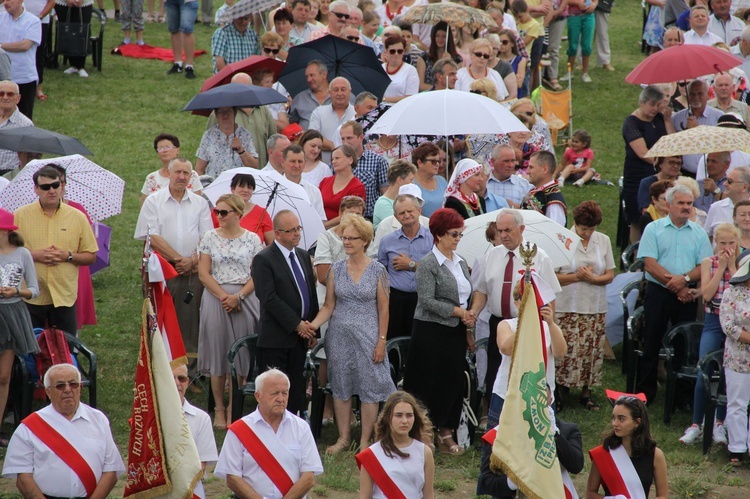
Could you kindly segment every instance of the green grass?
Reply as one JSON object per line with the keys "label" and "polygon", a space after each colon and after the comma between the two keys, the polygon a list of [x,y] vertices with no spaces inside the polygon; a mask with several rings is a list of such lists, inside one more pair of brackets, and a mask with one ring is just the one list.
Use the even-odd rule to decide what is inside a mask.
{"label": "green grass", "polygon": [[[182,154],[193,159],[205,126],[205,119],[181,112],[181,108],[199,91],[203,79],[211,75],[210,54],[196,58],[197,80],[188,80],[182,75],[165,76],[170,64],[158,61],[129,59],[106,54],[122,40],[119,27],[111,20],[105,31],[104,70],[100,73],[89,67],[90,79],[62,75],[62,70],[46,70],[44,88],[50,100],[36,103],[35,122],[38,126],[77,137],[95,153],[91,159],[122,177],[127,182],[122,215],[106,221],[113,229],[111,267],[94,276],[99,325],[83,329],[81,338],[99,358],[99,406],[110,418],[117,443],[126,455],[134,369],[138,348],[141,302],[140,272],[141,244],[132,238],[139,207],[140,190],[146,174],[161,166],[152,147],[152,138],[163,131],[178,135],[182,143]],[[585,128],[592,134],[597,168],[604,178],[616,182],[622,171],[624,147],[620,129],[624,118],[636,108],[639,88],[622,82],[628,71],[640,61],[641,2],[625,0],[616,5],[610,19],[614,73],[591,69],[593,84],[583,85],[579,72],[574,73],[574,128]],[[698,446],[685,448],[676,442],[691,416],[677,412],[670,427],[661,423],[663,407],[660,403],[651,409],[653,432],[668,461],[668,469],[674,497],[699,497],[718,487],[747,488],[748,470],[728,469],[726,452],[720,449],[704,459]],[[479,464],[479,452],[473,450],[458,458],[436,455],[436,488],[440,497],[471,496]],[[326,473],[319,478],[313,497],[353,497],[358,485],[357,471],[351,453],[325,459]],[[603,410],[588,413],[572,399],[560,417],[580,424],[586,450],[597,445],[610,417],[601,387],[593,391]],[[615,239],[618,203],[616,187],[588,186],[582,189],[567,186],[564,191],[570,208],[589,198],[601,203],[606,216],[600,230]],[[169,47],[169,37],[164,24],[147,24],[144,39],[151,45]],[[619,363],[605,362],[604,387],[623,388],[625,378],[620,375]],[[198,24],[195,29],[198,49],[210,49],[211,29]],[[0,497],[17,497],[12,482],[0,480]],[[336,440],[335,430],[327,429],[320,444],[321,450]],[[589,464],[575,482],[582,493]],[[205,394],[193,400],[205,408]],[[225,432],[216,432],[219,445]],[[226,496],[226,489],[215,494]]]}

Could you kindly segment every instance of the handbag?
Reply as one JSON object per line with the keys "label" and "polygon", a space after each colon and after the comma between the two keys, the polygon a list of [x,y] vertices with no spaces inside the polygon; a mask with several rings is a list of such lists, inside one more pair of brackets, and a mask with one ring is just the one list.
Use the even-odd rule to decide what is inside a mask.
{"label": "handbag", "polygon": [[[58,54],[70,57],[86,57],[89,51],[90,29],[90,23],[74,22],[70,22],[71,12],[70,7],[67,12],[66,21],[58,21],[56,48]],[[82,8],[79,8],[79,19],[83,20]]]}
{"label": "handbag", "polygon": [[468,449],[471,445],[472,435],[473,431],[478,425],[476,417],[471,404],[471,391],[472,387],[471,380],[469,373],[464,371],[467,383],[467,395],[463,399],[462,410],[459,422],[459,425],[456,431],[456,441],[459,446],[464,449]]}

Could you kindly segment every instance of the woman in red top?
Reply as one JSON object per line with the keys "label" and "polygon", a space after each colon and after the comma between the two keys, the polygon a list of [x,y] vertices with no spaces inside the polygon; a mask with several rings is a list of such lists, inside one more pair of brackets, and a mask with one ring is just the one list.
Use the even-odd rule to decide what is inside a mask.
{"label": "woman in red top", "polygon": [[328,219],[324,224],[326,229],[337,226],[340,222],[339,207],[343,197],[353,195],[365,199],[365,186],[353,175],[353,170],[356,166],[357,158],[354,149],[347,145],[342,145],[332,151],[332,165],[335,175],[324,178],[319,185],[323,201],[324,208]]}
{"label": "woman in red top", "polygon": [[263,243],[267,246],[274,242],[275,237],[271,218],[265,208],[254,204],[251,201],[256,185],[254,177],[249,174],[236,174],[232,179],[230,185],[231,193],[239,196],[244,201],[245,205],[244,213],[240,221],[240,226],[245,229],[257,234]]}

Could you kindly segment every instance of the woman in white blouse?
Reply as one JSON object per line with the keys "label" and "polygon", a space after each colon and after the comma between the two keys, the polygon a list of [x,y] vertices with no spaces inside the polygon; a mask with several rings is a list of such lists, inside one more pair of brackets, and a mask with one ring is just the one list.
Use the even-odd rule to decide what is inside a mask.
{"label": "woman in white blouse", "polygon": [[387,103],[395,103],[409,96],[419,93],[419,76],[415,67],[404,62],[405,41],[401,36],[390,36],[385,39],[385,48],[383,52],[383,57],[385,61],[383,67],[388,75],[391,79],[391,84],[387,87],[382,100]]}
{"label": "woman in white blouse", "polygon": [[458,71],[457,75],[458,79],[455,85],[455,90],[470,91],[471,85],[476,79],[486,78],[490,79],[495,85],[497,89],[497,101],[504,101],[509,95],[503,79],[499,73],[493,69],[488,67],[489,62],[493,59],[491,43],[486,39],[478,38],[472,44],[470,50],[470,66],[462,68]]}

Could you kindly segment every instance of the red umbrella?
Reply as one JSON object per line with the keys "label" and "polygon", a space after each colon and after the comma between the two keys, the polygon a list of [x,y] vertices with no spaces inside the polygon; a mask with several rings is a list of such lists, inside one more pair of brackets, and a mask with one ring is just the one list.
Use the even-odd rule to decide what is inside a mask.
{"label": "red umbrella", "polygon": [[199,91],[204,92],[215,87],[229,83],[235,74],[243,72],[252,75],[253,72],[262,69],[269,69],[274,72],[274,81],[278,81],[278,76],[286,65],[284,62],[264,56],[253,55],[245,59],[229,64],[217,73],[206,80]]}
{"label": "red umbrella", "polygon": [[634,84],[651,84],[668,83],[692,79],[707,75],[726,71],[742,64],[743,60],[738,57],[723,50],[708,46],[682,44],[660,51],[648,57],[635,67],[625,79],[626,82]]}

